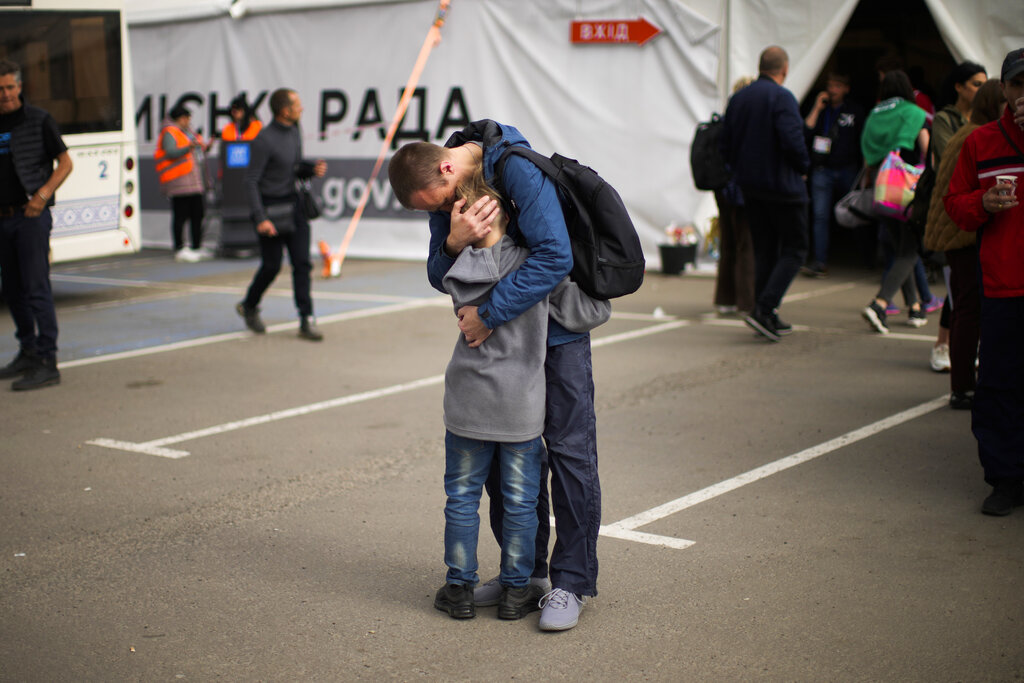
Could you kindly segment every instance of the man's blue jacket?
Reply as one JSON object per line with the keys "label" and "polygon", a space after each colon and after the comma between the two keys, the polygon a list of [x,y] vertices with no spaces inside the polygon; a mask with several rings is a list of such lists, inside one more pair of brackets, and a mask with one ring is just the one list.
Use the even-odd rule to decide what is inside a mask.
{"label": "man's blue jacket", "polygon": [[806,203],[808,199],[806,183],[803,177],[809,171],[810,161],[804,135],[804,123],[796,100],[792,93],[767,76],[763,75],[731,97],[726,110],[720,148],[733,172],[733,178],[741,188],[745,198],[791,203]]}
{"label": "man's blue jacket", "polygon": [[[484,177],[491,186],[503,188],[505,199],[516,206],[516,220],[510,222],[507,231],[509,236],[529,249],[529,255],[520,267],[499,282],[492,290],[488,301],[479,306],[478,313],[486,326],[491,329],[515,318],[545,298],[572,269],[573,262],[566,224],[555,184],[534,165],[522,157],[512,156],[506,160],[501,183],[495,183],[495,163],[505,148],[513,144],[530,145],[517,129],[488,120],[482,120],[455,134],[446,143],[446,147],[455,147],[471,140],[480,143],[483,149]],[[427,267],[429,281],[436,290],[446,292],[441,281],[455,260],[444,251],[444,243],[450,231],[450,214],[442,211],[429,213],[430,239]],[[586,335],[568,332],[554,320],[548,319],[548,346],[559,345]]]}

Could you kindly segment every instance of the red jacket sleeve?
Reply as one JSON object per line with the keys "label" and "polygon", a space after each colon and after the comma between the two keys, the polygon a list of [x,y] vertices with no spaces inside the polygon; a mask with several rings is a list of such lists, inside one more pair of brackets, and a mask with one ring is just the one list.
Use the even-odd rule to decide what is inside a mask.
{"label": "red jacket sleeve", "polygon": [[985,191],[980,185],[976,163],[976,140],[972,140],[973,134],[967,138],[962,148],[947,191],[943,199],[947,214],[962,230],[975,231],[988,221],[990,214],[983,209],[982,196]]}

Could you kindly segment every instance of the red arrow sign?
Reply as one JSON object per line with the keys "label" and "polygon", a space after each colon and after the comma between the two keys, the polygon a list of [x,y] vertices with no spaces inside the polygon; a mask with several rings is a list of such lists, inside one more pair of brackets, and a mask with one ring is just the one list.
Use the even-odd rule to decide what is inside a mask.
{"label": "red arrow sign", "polygon": [[607,43],[631,43],[642,45],[662,31],[642,17],[635,20],[604,20],[572,21],[570,38],[572,43],[576,44]]}

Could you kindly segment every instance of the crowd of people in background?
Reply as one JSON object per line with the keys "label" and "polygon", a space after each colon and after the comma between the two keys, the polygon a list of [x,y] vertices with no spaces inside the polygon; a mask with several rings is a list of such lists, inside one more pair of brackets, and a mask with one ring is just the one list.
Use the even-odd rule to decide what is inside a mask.
{"label": "crowd of people in background", "polygon": [[[1024,214],[1020,207],[1020,180],[1024,171],[1024,48],[1007,53],[996,80],[989,81],[985,67],[971,60],[958,63],[946,77],[936,113],[931,98],[919,89],[898,61],[879,59],[877,104],[867,113],[849,99],[849,76],[832,72],[800,123],[796,98],[783,87],[789,60],[782,48],[771,46],[761,54],[758,79],[749,84],[738,83],[725,111],[721,150],[733,174],[730,185],[716,193],[723,246],[714,302],[719,313],[744,312],[746,322],[759,335],[776,342],[793,328],[778,317],[778,307],[795,274],[794,261],[808,277],[826,278],[833,210],[838,199],[856,187],[870,188],[892,158],[921,177],[904,199],[905,211],[877,214],[878,246],[885,256],[879,291],[860,313],[874,331],[888,335],[892,317],[900,312],[894,296],[901,290],[910,328],[925,326],[929,312],[943,311],[929,361],[932,370],[950,373],[950,408],[972,410],[972,425],[987,482],[994,488],[981,507],[984,514],[1005,515],[1024,502],[1024,361],[1020,341],[1024,336]],[[930,291],[922,259],[942,265],[948,295],[936,298]],[[739,238],[749,233],[754,255],[752,266],[737,259]],[[754,289],[751,300],[738,285],[752,274]]]}

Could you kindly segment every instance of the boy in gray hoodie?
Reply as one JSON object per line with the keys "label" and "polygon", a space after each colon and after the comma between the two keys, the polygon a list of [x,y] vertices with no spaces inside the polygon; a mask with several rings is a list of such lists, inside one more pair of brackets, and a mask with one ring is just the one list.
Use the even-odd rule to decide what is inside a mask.
{"label": "boy in gray hoodie", "polygon": [[[479,528],[478,506],[493,457],[499,458],[504,508],[500,575],[502,591],[498,607],[498,618],[518,619],[537,609],[544,590],[529,581],[533,569],[541,461],[545,456],[542,438],[545,413],[545,379],[544,364],[547,348],[547,322],[549,315],[572,332],[586,332],[610,318],[611,304],[587,296],[566,277],[545,299],[493,331],[486,344],[472,348],[460,334],[445,374],[444,414],[446,455],[445,562],[448,567],[445,585],[438,591],[433,605],[456,619],[474,617],[473,587],[478,583],[476,551]],[[507,218],[502,216],[492,224],[492,231],[474,246],[464,249],[443,279],[444,288],[452,295],[454,310],[483,302],[500,279],[519,267],[530,253],[505,234]],[[482,169],[458,193],[470,205],[483,194],[497,195],[483,182]]]}

